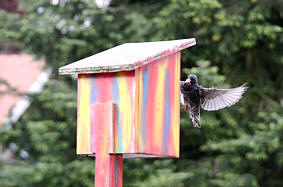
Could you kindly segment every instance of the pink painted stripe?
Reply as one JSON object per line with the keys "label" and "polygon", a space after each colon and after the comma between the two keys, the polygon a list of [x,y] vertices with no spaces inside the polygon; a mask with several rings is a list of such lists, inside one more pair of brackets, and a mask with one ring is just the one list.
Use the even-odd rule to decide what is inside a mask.
{"label": "pink painted stripe", "polygon": [[159,136],[156,134],[154,134],[153,129],[154,129],[155,113],[155,99],[154,101],[157,86],[158,82],[158,68],[157,64],[151,64],[151,65],[148,70],[148,77],[149,81],[148,88],[147,107],[146,118],[146,126],[147,124],[146,135],[147,139],[146,140],[147,144],[146,145],[146,152],[151,153],[156,153],[157,151],[156,149],[155,151],[151,143],[153,140],[153,136]]}
{"label": "pink painted stripe", "polygon": [[116,73],[104,73],[100,74],[96,74],[95,78],[95,82],[97,89],[98,87],[99,93],[97,97],[97,101],[95,102],[102,103],[111,103],[113,101],[112,94],[111,90],[112,92],[113,77],[115,77]]}
{"label": "pink painted stripe", "polygon": [[176,94],[176,89],[179,89],[179,79],[180,79],[176,73],[177,67],[179,62],[176,62],[177,58],[176,54],[173,55],[171,55],[169,61],[170,61],[169,66],[170,81],[169,79],[170,90],[169,94],[171,99],[170,100],[170,104],[171,112],[170,114],[172,119],[170,123],[168,142],[168,151],[167,149],[168,154],[173,155],[177,154],[176,153],[176,149],[174,145],[173,138],[174,127],[176,129],[178,124],[175,124],[176,120],[176,115],[174,115],[174,111],[175,113],[177,109],[175,107],[176,97],[180,97],[177,95]]}

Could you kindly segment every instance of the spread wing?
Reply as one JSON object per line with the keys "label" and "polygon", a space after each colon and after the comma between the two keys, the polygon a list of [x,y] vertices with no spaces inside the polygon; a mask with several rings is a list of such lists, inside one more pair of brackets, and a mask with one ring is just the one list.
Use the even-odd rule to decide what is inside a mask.
{"label": "spread wing", "polygon": [[205,110],[211,111],[218,110],[223,108],[228,107],[236,103],[241,99],[243,94],[247,89],[248,87],[245,86],[245,84],[241,86],[236,88],[228,89],[205,88],[203,87],[200,88],[201,102],[201,107]]}

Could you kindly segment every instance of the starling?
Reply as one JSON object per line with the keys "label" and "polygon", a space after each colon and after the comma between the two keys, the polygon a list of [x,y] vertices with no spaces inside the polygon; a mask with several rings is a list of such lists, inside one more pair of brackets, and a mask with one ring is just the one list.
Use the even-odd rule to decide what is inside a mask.
{"label": "starling", "polygon": [[212,111],[218,110],[223,108],[228,107],[236,103],[241,99],[243,94],[247,89],[246,84],[236,88],[228,89],[205,88],[199,85],[197,80],[197,76],[191,73],[185,81],[180,81],[181,96],[180,101],[183,106],[184,110],[189,113],[189,115],[192,120],[194,127],[201,128],[200,119],[200,107],[205,110]]}

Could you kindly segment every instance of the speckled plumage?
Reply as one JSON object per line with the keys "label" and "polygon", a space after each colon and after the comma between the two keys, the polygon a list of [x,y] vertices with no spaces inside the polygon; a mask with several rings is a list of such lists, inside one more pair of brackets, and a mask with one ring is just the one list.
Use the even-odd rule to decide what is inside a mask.
{"label": "speckled plumage", "polygon": [[218,110],[223,108],[228,107],[238,102],[247,88],[245,84],[239,87],[230,89],[205,88],[199,85],[198,86],[197,76],[193,74],[189,74],[187,81],[180,81],[181,97],[181,103],[185,111],[189,113],[190,117],[192,120],[194,127],[201,128],[200,119],[200,107],[204,109],[209,111]]}
{"label": "speckled plumage", "polygon": [[200,122],[200,88],[198,84],[189,84],[188,82],[182,81],[181,82],[181,92],[183,93],[184,97],[184,101],[185,105],[184,106],[184,110],[189,113],[190,117],[192,120],[194,127],[198,127],[199,128],[201,127]]}

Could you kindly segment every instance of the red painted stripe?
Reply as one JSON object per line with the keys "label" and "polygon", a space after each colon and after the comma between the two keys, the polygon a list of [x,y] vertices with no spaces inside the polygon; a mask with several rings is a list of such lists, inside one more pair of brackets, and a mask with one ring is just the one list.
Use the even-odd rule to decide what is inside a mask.
{"label": "red painted stripe", "polygon": [[132,110],[131,114],[128,114],[133,116],[131,116],[132,122],[132,132],[130,132],[131,138],[131,142],[129,147],[128,152],[135,152],[137,148],[136,145],[136,141],[137,137],[135,129],[138,124],[135,124],[135,92],[136,88],[135,83],[135,71],[128,71],[127,73],[127,77],[126,79],[128,87],[128,91],[130,98],[130,102]]}
{"label": "red painted stripe", "polygon": [[146,152],[149,153],[156,153],[157,151],[158,150],[154,150],[153,145],[152,147],[151,143],[153,140],[153,136],[156,136],[153,131],[154,130],[155,106],[155,99],[156,90],[158,82],[158,63],[152,63],[148,65],[150,66],[148,69],[148,76],[149,80],[148,87],[147,107],[146,119],[145,119],[147,123],[146,136],[147,137],[146,142]]}
{"label": "red painted stripe", "polygon": [[114,140],[114,130],[115,120],[117,120],[113,118],[115,113],[115,105],[111,103],[107,103],[109,104],[92,104],[91,107],[91,120],[90,118],[91,126],[90,128],[91,132],[91,140],[90,140],[92,147],[90,148],[92,153],[93,152],[102,152],[113,153],[113,148],[115,143]]}
{"label": "red painted stripe", "polygon": [[[80,108],[79,109],[80,104],[80,96],[81,90],[80,92],[81,88],[81,85],[80,80],[82,79],[80,79],[82,75],[83,74],[79,74],[78,76],[77,89],[77,94],[78,92],[77,97],[77,126],[79,125],[79,121],[80,115],[79,116],[80,112],[79,114]],[[78,131],[78,127],[77,128]]]}
{"label": "red painted stripe", "polygon": [[99,153],[96,155],[95,166],[95,187],[122,187],[123,177],[123,158],[122,154],[118,155],[112,155]]}
{"label": "red painted stripe", "polygon": [[98,73],[100,74],[95,74],[95,86],[98,88],[99,92],[97,96],[97,103],[109,103],[113,102],[113,97],[112,99],[113,94],[112,93],[113,79],[116,75],[116,73]]}
{"label": "red painted stripe", "polygon": [[110,166],[111,164],[110,173],[110,178],[111,182],[110,183],[110,187],[122,187],[123,171],[123,155],[121,154],[117,155],[110,155]]}

